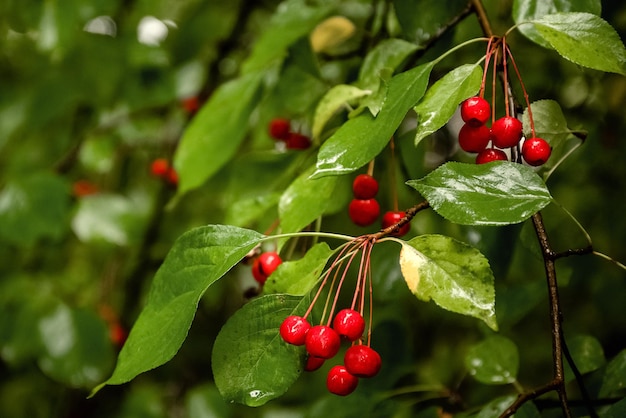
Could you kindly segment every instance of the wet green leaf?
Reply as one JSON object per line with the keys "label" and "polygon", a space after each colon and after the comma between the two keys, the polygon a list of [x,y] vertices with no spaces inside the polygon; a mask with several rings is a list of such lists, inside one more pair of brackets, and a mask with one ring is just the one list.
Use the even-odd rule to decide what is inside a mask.
{"label": "wet green leaf", "polygon": [[276,294],[263,296],[248,303],[235,313],[222,328],[215,341],[212,356],[212,367],[216,385],[227,402],[235,402],[252,406],[260,406],[282,395],[293,384],[300,374],[305,353],[302,348],[285,343],[280,336],[278,331],[282,322],[287,316],[295,314],[302,315],[308,307],[309,298]]}
{"label": "wet green leaf", "polygon": [[335,86],[329,90],[319,102],[315,111],[312,132],[312,137],[318,141],[325,125],[335,112],[339,111],[343,107],[347,107],[347,103],[353,100],[367,95],[372,92],[368,90],[363,90],[353,86],[343,84]]}
{"label": "wet green leaf", "polygon": [[492,336],[473,346],[469,349],[465,359],[466,366],[470,374],[477,380],[483,383],[497,385],[515,382],[519,367],[519,354],[516,344],[504,336]]}
{"label": "wet green leaf", "polygon": [[619,394],[626,388],[626,350],[622,350],[608,363],[599,394],[602,397],[607,397]]}
{"label": "wet green leaf", "polygon": [[497,331],[497,325],[495,313],[495,301],[494,278],[487,259],[475,248],[449,237],[440,235],[421,235],[403,244],[400,256],[400,263],[402,274],[411,292],[424,301],[432,300],[442,308],[457,313],[474,317],[482,320],[491,328]]}
{"label": "wet green leaf", "polygon": [[417,190],[429,201],[432,208],[451,222],[468,225],[502,225],[518,223],[528,218],[551,202],[551,195],[541,178],[530,168],[519,164],[507,162],[496,162],[479,165],[450,162],[441,166],[420,180],[411,180],[406,183]]}

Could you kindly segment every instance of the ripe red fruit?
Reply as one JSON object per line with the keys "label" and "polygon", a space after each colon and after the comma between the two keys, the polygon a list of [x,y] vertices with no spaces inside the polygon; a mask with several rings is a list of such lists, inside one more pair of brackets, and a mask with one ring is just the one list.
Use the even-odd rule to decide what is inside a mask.
{"label": "ripe red fruit", "polygon": [[290,129],[290,120],[283,118],[275,118],[270,121],[268,128],[268,133],[272,138],[282,140],[286,139],[289,133]]}
{"label": "ripe red fruit", "polygon": [[78,180],[72,184],[72,194],[76,197],[81,197],[98,193],[99,191],[98,186],[86,180]]}
{"label": "ripe red fruit", "polygon": [[367,174],[360,174],[354,179],[352,187],[355,199],[371,199],[375,197],[378,191],[379,187],[377,180],[373,177]]}
{"label": "ripe red fruit", "polygon": [[344,363],[347,371],[351,374],[358,377],[373,377],[379,372],[381,365],[381,358],[379,354],[369,346],[361,345],[356,345],[347,349],[344,358]]}
{"label": "ripe red fruit", "polygon": [[365,327],[365,321],[360,313],[352,309],[343,309],[337,313],[333,321],[333,329],[340,335],[345,337],[350,341],[355,341],[362,337]]}
{"label": "ripe red fruit", "polygon": [[349,373],[343,365],[337,365],[331,368],[327,376],[327,388],[332,393],[340,396],[344,396],[348,395],[354,391],[358,384],[358,378],[355,376]]}
{"label": "ripe red fruit", "polygon": [[522,146],[522,155],[525,161],[530,165],[534,166],[538,166],[544,164],[549,158],[551,154],[551,148],[549,144],[544,139],[535,137],[533,138],[529,138],[525,140]]}
{"label": "ripe red fruit", "polygon": [[282,262],[282,260],[279,255],[275,252],[267,252],[260,255],[254,262],[252,268],[252,273],[256,281],[260,284],[264,284],[267,279],[276,269]]}
{"label": "ripe red fruit", "polygon": [[356,225],[363,226],[368,226],[375,222],[380,213],[380,207],[376,199],[353,199],[349,205],[349,215],[351,219]]}
{"label": "ripe red fruit", "polygon": [[181,100],[181,103],[183,108],[186,112],[190,114],[194,114],[197,112],[201,105],[200,100],[197,96],[193,96],[191,97],[185,98]]}
{"label": "ripe red fruit", "polygon": [[296,133],[292,132],[287,135],[285,139],[286,148],[291,149],[308,149],[311,145],[311,141],[309,137],[300,133]]}
{"label": "ripe red fruit", "polygon": [[312,356],[328,359],[336,355],[340,347],[340,338],[338,333],[328,326],[322,325],[315,325],[306,333],[305,342],[306,351]]}
{"label": "ripe red fruit", "polygon": [[165,175],[165,178],[168,183],[175,186],[178,184],[178,175],[175,169],[174,168],[170,168]]}
{"label": "ripe red fruit", "polygon": [[[388,211],[383,215],[382,222],[382,228],[384,229],[389,227],[399,222],[403,218],[405,217],[406,213],[403,211]],[[410,229],[410,223],[407,223],[399,228],[399,230],[391,234],[392,236],[399,237],[406,235]]]}
{"label": "ripe red fruit", "polygon": [[492,148],[487,148],[479,153],[476,157],[476,164],[482,164],[500,160],[504,161],[509,160],[505,152],[501,150]]}
{"label": "ripe red fruit", "polygon": [[308,354],[304,369],[305,371],[310,372],[314,371],[318,369],[324,364],[325,360],[325,359],[318,357],[313,356]]}
{"label": "ripe red fruit", "polygon": [[475,126],[484,125],[491,115],[491,109],[489,103],[484,99],[476,96],[466,99],[461,105],[461,116],[464,122],[470,125]]}
{"label": "ripe red fruit", "polygon": [[460,147],[466,152],[477,153],[485,149],[487,146],[491,138],[491,131],[486,125],[473,126],[467,123],[460,129],[458,137]]}
{"label": "ripe red fruit", "polygon": [[170,168],[168,160],[164,158],[157,158],[151,163],[150,170],[151,174],[156,177],[162,177],[166,176]]}
{"label": "ripe red fruit", "polygon": [[110,340],[115,346],[119,347],[123,346],[128,336],[128,332],[124,328],[118,321],[113,323],[109,324],[109,336]]}
{"label": "ripe red fruit", "polygon": [[492,125],[491,130],[493,145],[499,148],[509,148],[518,144],[521,139],[523,126],[521,121],[514,117],[506,116],[496,120]]}
{"label": "ripe red fruit", "polygon": [[304,345],[306,335],[311,327],[310,323],[304,317],[292,315],[287,317],[282,323],[279,329],[279,332],[284,341],[290,344],[298,346]]}

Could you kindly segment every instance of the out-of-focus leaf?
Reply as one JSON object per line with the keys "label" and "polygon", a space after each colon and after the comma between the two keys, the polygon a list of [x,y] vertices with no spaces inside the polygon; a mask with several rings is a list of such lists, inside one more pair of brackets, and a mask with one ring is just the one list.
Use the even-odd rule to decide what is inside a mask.
{"label": "out-of-focus leaf", "polygon": [[[583,374],[591,372],[603,366],[606,362],[603,349],[599,341],[594,337],[587,335],[578,335],[568,339],[567,344],[571,355],[580,373]],[[568,364],[567,363],[565,372],[567,380],[575,378]]]}
{"label": "out-of-focus leaf", "polygon": [[466,366],[470,374],[479,381],[486,384],[492,384],[499,385],[515,382],[519,367],[519,353],[516,345],[510,340],[502,336],[495,335],[490,337],[475,345],[469,349],[465,359]]}
{"label": "out-of-focus leaf", "polygon": [[[481,409],[474,417],[477,418],[491,418],[499,416],[502,413],[515,401],[516,397],[515,394],[494,399]],[[516,411],[514,417],[517,418],[541,418],[541,414],[540,412],[533,402],[526,402]]]}
{"label": "out-of-focus leaf", "polygon": [[315,112],[312,133],[313,138],[318,140],[326,122],[339,110],[352,100],[370,94],[371,92],[367,90],[362,90],[356,87],[348,85],[337,85],[330,89],[319,102]]}
{"label": "out-of-focus leaf", "polygon": [[355,34],[356,30],[355,24],[344,16],[332,16],[319,23],[314,29],[310,36],[310,42],[313,51],[318,52],[332,53],[334,49],[349,39]]}
{"label": "out-of-focus leaf", "polygon": [[599,394],[602,397],[607,397],[618,394],[626,388],[626,350],[623,350],[615,356],[607,365],[601,388]]}
{"label": "out-of-focus leaf", "polygon": [[233,416],[232,410],[222,397],[216,387],[212,384],[203,384],[203,385],[195,387],[187,392],[185,399],[186,413],[185,418],[228,418]]}
{"label": "out-of-focus leaf", "polygon": [[[420,46],[422,46],[430,39],[437,36],[442,29],[447,25],[467,7],[467,2],[463,0],[394,0],[393,3],[398,21],[406,38]],[[423,12],[427,9],[427,13]]]}

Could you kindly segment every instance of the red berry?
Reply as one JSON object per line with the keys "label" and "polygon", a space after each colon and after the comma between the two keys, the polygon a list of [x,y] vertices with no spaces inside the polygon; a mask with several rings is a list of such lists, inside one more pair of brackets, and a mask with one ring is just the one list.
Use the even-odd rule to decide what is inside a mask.
{"label": "red berry", "polygon": [[340,347],[340,338],[336,331],[329,327],[324,325],[315,325],[307,333],[305,339],[305,346],[309,355],[325,359],[329,359],[336,355]]}
{"label": "red berry", "polygon": [[192,114],[196,113],[200,106],[201,105],[200,100],[197,96],[193,96],[191,97],[185,98],[181,100],[181,103],[183,108],[187,113]]}
{"label": "red berry", "polygon": [[170,168],[168,160],[163,158],[159,158],[154,160],[151,164],[150,170],[151,174],[157,177],[162,177],[166,176]]}
{"label": "red berry", "polygon": [[81,197],[98,193],[99,191],[98,186],[86,180],[78,180],[72,184],[72,192],[75,197]]}
{"label": "red berry", "polygon": [[268,128],[268,133],[272,138],[282,140],[286,139],[289,133],[290,129],[290,120],[283,118],[275,118],[270,121]]}
{"label": "red berry", "polygon": [[349,216],[356,225],[363,226],[368,226],[375,222],[380,213],[380,207],[376,199],[353,199],[349,205]]}
{"label": "red berry", "polygon": [[549,158],[551,154],[551,148],[549,144],[544,139],[535,137],[533,138],[525,139],[522,149],[522,155],[525,161],[530,165],[534,166],[538,166],[544,164]]}
{"label": "red berry", "polygon": [[518,144],[521,139],[523,126],[521,121],[515,117],[505,116],[495,121],[491,126],[492,139],[494,146],[504,149],[512,147]]}
{"label": "red berry", "polygon": [[333,321],[333,329],[340,335],[345,337],[350,341],[355,341],[362,337],[365,327],[365,321],[360,313],[352,309],[343,309],[337,313]]}
{"label": "red berry", "polygon": [[476,96],[466,99],[461,105],[461,116],[464,122],[473,126],[477,126],[484,125],[491,116],[491,109],[489,103],[481,97]]}
{"label": "red berry", "polygon": [[305,135],[297,133],[292,132],[287,135],[285,139],[285,144],[288,149],[308,149],[311,145],[311,141],[309,137]]}
{"label": "red berry", "polygon": [[504,161],[509,160],[505,152],[501,150],[492,148],[487,148],[479,153],[476,157],[476,164],[480,164],[489,163],[489,162],[502,160]]}
{"label": "red berry", "polygon": [[170,168],[165,175],[165,178],[168,183],[175,186],[178,184],[178,175],[175,169],[174,168]]}
{"label": "red berry", "polygon": [[[403,211],[388,211],[383,215],[382,222],[382,228],[384,229],[389,227],[399,222],[403,218],[405,217],[406,213]],[[398,229],[398,231],[392,233],[391,235],[396,237],[400,237],[405,235],[409,232],[410,228],[410,223],[406,223]]]}
{"label": "red berry", "polygon": [[287,317],[282,323],[279,329],[280,334],[284,341],[290,344],[299,346],[304,345],[306,335],[311,326],[307,320],[300,316],[291,315]]}
{"label": "red berry", "polygon": [[373,377],[379,372],[381,365],[381,358],[379,354],[369,346],[361,345],[356,345],[347,349],[344,358],[345,367],[350,374],[359,377]]}
{"label": "red berry", "polygon": [[458,137],[460,147],[466,152],[477,153],[485,149],[487,146],[491,138],[491,130],[484,125],[474,126],[466,123],[460,130]]}
{"label": "red berry", "polygon": [[375,197],[378,191],[379,186],[377,180],[371,176],[367,174],[360,174],[354,179],[352,187],[355,199],[371,199]]}
{"label": "red berry", "polygon": [[342,396],[348,395],[354,391],[358,384],[358,378],[355,376],[349,373],[343,365],[337,365],[330,369],[327,378],[327,387],[330,392],[337,395]]}
{"label": "red berry", "polygon": [[304,370],[310,372],[314,371],[318,369],[324,364],[325,360],[325,359],[318,357],[313,356],[308,354],[307,359],[305,365]]}
{"label": "red berry", "polygon": [[123,346],[128,336],[127,332],[122,325],[118,321],[113,323],[109,324],[109,337],[111,341],[115,346],[119,347]]}
{"label": "red berry", "polygon": [[260,284],[264,284],[267,279],[276,269],[282,262],[282,260],[279,255],[275,252],[267,252],[260,255],[254,262],[252,268],[252,273],[256,281]]}

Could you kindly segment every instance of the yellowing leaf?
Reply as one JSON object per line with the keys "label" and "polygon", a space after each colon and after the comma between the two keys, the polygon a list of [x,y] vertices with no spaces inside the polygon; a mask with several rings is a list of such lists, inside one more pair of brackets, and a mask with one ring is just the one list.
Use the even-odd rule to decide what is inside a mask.
{"label": "yellowing leaf", "polygon": [[354,24],[348,19],[342,16],[332,16],[318,24],[309,37],[313,51],[318,52],[330,52],[334,48],[340,45],[354,35],[356,28]]}

